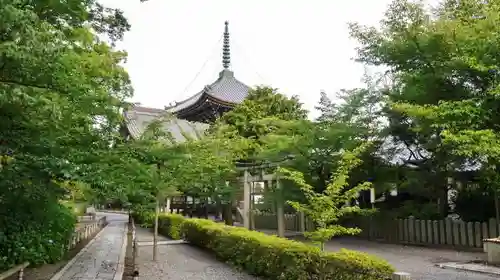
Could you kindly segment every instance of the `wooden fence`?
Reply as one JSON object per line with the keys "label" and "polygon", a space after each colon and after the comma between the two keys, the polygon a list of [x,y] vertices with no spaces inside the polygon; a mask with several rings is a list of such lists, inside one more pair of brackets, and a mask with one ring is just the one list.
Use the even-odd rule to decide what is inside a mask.
{"label": "wooden fence", "polygon": [[68,246],[68,250],[75,248],[77,244],[78,244],[82,241],[87,239],[93,235],[95,233],[101,229],[106,226],[107,223],[105,215],[99,219],[94,221],[94,222],[86,224],[86,225],[76,230],[70,239]]}
{"label": "wooden fence", "polygon": [[349,226],[356,226],[363,230],[359,236],[372,240],[395,243],[418,245],[441,246],[460,248],[482,248],[483,244],[482,239],[497,237],[500,235],[500,225],[495,219],[491,219],[487,222],[464,222],[451,219],[439,220],[421,220],[412,218],[402,219],[385,219],[376,217],[364,217],[352,222],[348,223]]}
{"label": "wooden fence", "polygon": [[[363,217],[352,220],[346,224],[346,226],[359,227],[362,231],[359,237],[371,240],[398,244],[423,245],[441,247],[451,247],[461,249],[475,249],[483,248],[483,239],[492,238],[500,236],[500,224],[494,218],[486,222],[467,222],[450,219],[438,220],[421,220],[412,218],[402,219],[390,219],[377,216],[372,217]],[[276,214],[270,213],[259,213],[254,216],[256,229],[264,229],[277,230],[277,219]],[[299,215],[293,214],[285,214],[285,230],[299,232],[300,230],[300,220]],[[308,231],[314,230],[314,226],[311,220],[305,217],[305,230]]]}
{"label": "wooden fence", "polygon": [[[277,215],[273,213],[261,213],[257,214],[254,214],[255,226],[256,229],[262,229],[277,230],[278,226],[277,219]],[[300,232],[301,229],[300,224],[301,220],[298,214],[285,214],[284,220],[285,222],[285,230],[288,231]],[[314,225],[310,219],[306,217],[305,220],[305,230],[310,231],[314,229]]]}

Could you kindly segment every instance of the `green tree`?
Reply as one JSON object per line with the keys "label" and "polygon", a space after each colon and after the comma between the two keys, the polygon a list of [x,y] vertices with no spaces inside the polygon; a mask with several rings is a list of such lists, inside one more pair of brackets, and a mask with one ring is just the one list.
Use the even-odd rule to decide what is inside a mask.
{"label": "green tree", "polygon": [[385,189],[385,181],[391,181],[391,169],[389,161],[393,153],[384,146],[388,137],[384,112],[384,108],[387,103],[384,93],[385,87],[377,80],[365,74],[363,81],[367,87],[342,90],[336,95],[336,102],[332,102],[327,94],[323,92],[317,109],[322,112],[317,121],[316,129],[321,135],[310,137],[312,141],[309,150],[314,146],[317,152],[310,154],[313,158],[307,161],[315,163],[315,169],[318,175],[322,180],[318,182],[323,189],[328,182],[332,169],[331,164],[336,161],[329,156],[332,150],[337,151],[341,149],[352,149],[364,141],[370,140],[373,144],[361,156],[363,163],[354,169],[351,175],[351,183],[368,180],[378,180],[376,185]]}
{"label": "green tree", "polygon": [[365,212],[358,206],[346,206],[346,203],[352,203],[358,196],[360,191],[367,190],[371,185],[370,178],[375,177],[378,185],[384,191],[386,187],[386,181],[394,180],[394,171],[385,158],[380,157],[380,152],[384,152],[382,145],[385,140],[383,114],[385,99],[382,88],[374,81],[367,77],[365,80],[368,87],[341,91],[338,95],[338,101],[334,102],[323,92],[318,108],[322,113],[317,121],[299,120],[288,121],[271,118],[261,120],[262,124],[272,128],[272,132],[262,137],[263,147],[259,157],[270,159],[283,157],[285,155],[291,156],[289,161],[282,165],[286,167],[281,170],[288,182],[293,183],[285,186],[288,194],[294,185],[299,187],[305,198],[291,201],[291,205],[298,211],[302,211],[317,224],[318,230],[307,235],[322,246],[332,236],[344,234],[355,234],[360,230],[345,228],[339,224],[339,219],[349,213]]}
{"label": "green tree", "polygon": [[[432,128],[437,132],[442,142],[454,155],[465,158],[470,162],[480,163],[482,167],[482,174],[497,193],[500,188],[498,171],[500,154],[498,116],[497,111],[500,106],[499,98],[500,88],[500,77],[499,73],[500,57],[496,51],[492,48],[500,38],[496,31],[500,22],[500,3],[493,1],[455,1],[447,0],[434,14],[434,19],[427,22],[425,32],[420,35],[421,40],[428,40],[432,39],[439,48],[421,50],[421,56],[426,56],[434,61],[430,70],[438,72],[440,77],[446,82],[449,94],[453,94],[453,98],[442,99],[432,104],[417,104],[406,102],[398,102],[395,106],[399,111],[413,117],[431,124]],[[421,85],[422,69],[412,75],[417,78],[406,82],[405,86],[414,88]],[[497,216],[500,216],[498,204],[497,200]]]}
{"label": "green tree", "polygon": [[[455,171],[466,163],[466,158],[451,152],[456,147],[452,143],[443,141],[442,128],[436,127],[433,120],[405,112],[393,104],[405,104],[422,107],[435,106],[442,102],[453,102],[463,100],[469,94],[465,81],[460,75],[464,66],[457,51],[462,48],[469,49],[472,45],[456,45],[456,39],[466,35],[461,29],[451,23],[453,19],[446,19],[438,13],[433,14],[419,1],[396,0],[391,4],[379,28],[361,26],[356,24],[351,24],[351,34],[361,45],[358,50],[358,60],[371,66],[381,66],[388,70],[386,76],[392,80],[386,91],[390,104],[387,108],[387,116],[389,120],[389,133],[398,145],[402,145],[410,156],[404,160],[405,165],[416,167],[419,171],[419,187],[424,186],[431,199],[439,204],[441,215],[447,215],[447,200],[448,187],[447,178],[452,176]],[[445,1],[443,6],[452,5],[458,1]],[[475,1],[464,1],[470,3]]]}
{"label": "green tree", "polygon": [[252,140],[253,144],[248,151],[249,160],[257,152],[261,143],[259,138],[271,132],[273,128],[260,120],[271,118],[285,120],[299,120],[306,119],[307,115],[307,111],[303,109],[297,97],[289,98],[282,94],[278,93],[277,89],[266,87],[259,87],[250,91],[246,99],[239,105],[231,111],[223,115],[217,123],[220,130],[222,126],[227,137],[238,136]]}
{"label": "green tree", "polygon": [[[262,149],[264,149],[262,140],[264,136],[278,128],[268,125],[264,120],[271,118],[275,119],[290,120],[302,120],[307,118],[307,111],[303,109],[297,97],[288,97],[278,92],[278,90],[270,87],[258,87],[250,91],[246,99],[232,110],[223,115],[210,130],[210,133],[218,132],[217,138],[231,140],[242,145],[238,144],[228,150],[237,151],[238,157],[236,164],[243,165],[257,165],[270,159],[264,159],[259,156]],[[229,185],[224,188],[226,193],[236,193],[241,188],[241,184],[235,180],[237,176],[229,176]]]}
{"label": "green tree", "polygon": [[[0,226],[3,230],[0,234],[0,271],[19,262],[28,261],[33,264],[57,261],[62,256],[60,248],[65,244],[73,230],[75,219],[58,201],[65,193],[60,183],[67,180],[85,182],[90,176],[82,177],[81,172],[94,162],[93,152],[106,151],[117,134],[116,127],[121,121],[120,111],[124,101],[132,92],[128,75],[121,65],[126,56],[124,52],[114,51],[106,41],[100,40],[96,31],[109,37],[111,42],[119,38],[129,27],[120,12],[101,7],[94,1],[37,1],[5,0],[0,5],[0,115],[3,120],[0,125],[0,155],[2,159],[0,170]],[[27,251],[19,252],[24,245]]]}
{"label": "green tree", "polygon": [[264,138],[265,146],[261,154],[261,158],[282,158],[286,155],[293,155],[293,161],[289,161],[286,165],[302,172],[307,183],[314,186],[317,192],[324,191],[330,180],[332,174],[340,160],[340,152],[344,150],[351,150],[360,145],[363,141],[370,140],[373,144],[360,156],[363,160],[362,164],[354,169],[349,183],[353,185],[371,178],[377,179],[377,183],[384,191],[387,179],[393,180],[393,171],[386,158],[382,158],[389,152],[383,145],[386,139],[383,109],[385,102],[382,89],[374,82],[370,78],[366,78],[367,87],[341,91],[334,102],[323,92],[317,108],[321,113],[317,121],[285,121],[273,119],[267,119],[264,123],[269,127],[275,127],[275,131]]}
{"label": "green tree", "polygon": [[155,199],[155,213],[153,249],[153,259],[156,260],[157,256],[157,247],[158,221],[160,206],[165,200],[175,195],[179,194],[179,189],[185,182],[186,177],[183,162],[189,157],[185,146],[190,142],[195,141],[200,137],[198,134],[192,135],[182,130],[181,126],[178,126],[185,141],[183,142],[176,139],[169,130],[165,130],[164,125],[166,123],[177,126],[175,117],[166,114],[152,121],[147,127],[139,139],[128,143],[129,150],[145,169],[146,179],[144,186],[147,193],[150,193]]}
{"label": "green tree", "polygon": [[223,207],[224,214],[224,218],[227,224],[232,224],[232,204],[234,196],[238,189],[238,186],[234,186],[238,173],[236,166],[236,162],[246,157],[246,150],[251,143],[246,138],[238,136],[227,137],[225,130],[220,127],[213,129],[211,133],[195,141],[188,143],[187,150],[189,157],[182,164],[183,173],[186,175],[183,180],[184,184],[181,190],[185,193],[203,199],[207,205],[210,199]]}
{"label": "green tree", "polygon": [[294,201],[287,202],[298,211],[303,212],[314,221],[317,228],[313,231],[305,233],[306,237],[319,244],[322,250],[324,250],[324,243],[335,236],[349,234],[353,235],[357,234],[361,231],[356,228],[347,228],[337,223],[339,219],[347,214],[358,213],[363,211],[358,205],[350,206],[353,200],[357,198],[360,192],[370,188],[371,183],[367,182],[351,187],[348,182],[349,174],[353,169],[361,163],[358,156],[367,148],[366,143],[351,151],[342,151],[341,160],[336,171],[333,173],[330,181],[323,192],[317,193],[314,187],[306,183],[304,179],[304,175],[300,172],[282,168],[280,171],[284,178],[290,180],[299,185],[307,200],[306,204]]}

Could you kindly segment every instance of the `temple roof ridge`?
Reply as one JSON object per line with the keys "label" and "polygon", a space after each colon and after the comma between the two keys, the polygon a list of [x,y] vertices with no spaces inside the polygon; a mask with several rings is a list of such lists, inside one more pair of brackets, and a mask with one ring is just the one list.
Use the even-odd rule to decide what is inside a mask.
{"label": "temple roof ridge", "polygon": [[226,20],[224,31],[224,40],[222,50],[222,68],[216,80],[210,84],[206,85],[197,93],[179,102],[166,106],[162,109],[145,107],[138,103],[135,104],[129,109],[124,112],[126,133],[137,140],[144,131],[148,124],[164,114],[170,113],[177,117],[170,121],[164,122],[163,127],[173,135],[176,141],[184,141],[188,140],[184,136],[186,132],[193,137],[198,136],[197,132],[204,131],[209,128],[209,123],[213,121],[222,114],[233,108],[244,101],[248,95],[250,87],[238,80],[230,69],[230,52],[228,23]]}
{"label": "temple roof ridge", "polygon": [[[124,112],[125,123],[132,138],[137,139],[140,137],[150,123],[159,117],[166,113],[165,109],[159,109],[133,105],[130,109]],[[182,133],[186,133],[194,137],[199,133],[203,133],[209,127],[206,123],[194,122],[187,120],[174,118],[164,122],[163,126],[166,131],[170,131],[175,140],[182,142],[187,140]]]}
{"label": "temple roof ridge", "polygon": [[230,66],[230,43],[229,24],[226,20],[225,24],[222,52],[222,63],[223,69],[219,72],[219,76],[217,80],[210,84],[205,86],[202,90],[194,95],[179,102],[175,102],[175,105],[167,107],[165,108],[170,112],[175,113],[193,106],[199,102],[204,102],[204,97],[210,98],[214,102],[228,105],[229,106],[233,106],[242,102],[247,97],[250,87],[237,79],[236,78],[233,71],[229,70]]}

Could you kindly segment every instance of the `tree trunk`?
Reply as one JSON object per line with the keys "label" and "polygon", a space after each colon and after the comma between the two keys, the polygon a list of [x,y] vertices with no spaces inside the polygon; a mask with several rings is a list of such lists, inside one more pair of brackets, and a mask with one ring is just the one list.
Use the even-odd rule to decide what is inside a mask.
{"label": "tree trunk", "polygon": [[448,214],[449,210],[448,193],[449,189],[450,189],[446,181],[446,186],[443,191],[442,189],[441,198],[442,202],[440,211],[442,216],[443,217],[447,217],[449,213]]}
{"label": "tree trunk", "polygon": [[188,214],[187,211],[188,206],[187,201],[187,196],[184,195],[184,200],[183,204],[182,215],[185,216]]}
{"label": "tree trunk", "polygon": [[219,198],[216,198],[215,203],[216,201],[215,210],[215,214],[216,220],[220,220],[221,216],[221,203]]}
{"label": "tree trunk", "polygon": [[203,204],[203,215],[205,219],[209,219],[209,207],[208,200],[206,197],[205,200]]}
{"label": "tree trunk", "polygon": [[201,212],[202,204],[201,206],[201,201],[199,201],[195,204],[194,204],[193,208],[194,210],[194,214],[196,218],[202,218]]}
{"label": "tree trunk", "polygon": [[155,216],[154,230],[153,243],[153,261],[156,261],[157,259],[157,248],[158,230],[159,213],[160,207],[159,198],[157,197],[156,199]]}
{"label": "tree trunk", "polygon": [[193,213],[195,210],[195,206],[196,206],[194,197],[190,197],[192,198],[191,206],[190,204],[189,211],[189,217],[192,218],[193,218]]}
{"label": "tree trunk", "polygon": [[223,217],[226,225],[234,225],[233,217],[232,212],[232,203],[228,203],[223,205]]}
{"label": "tree trunk", "polygon": [[448,177],[443,175],[442,176],[438,175],[435,176],[436,180],[435,181],[436,187],[435,191],[437,192],[438,202],[438,210],[442,218],[446,218],[448,214],[449,210],[448,195],[448,191],[453,187],[448,181]]}
{"label": "tree trunk", "polygon": [[498,193],[498,189],[495,189],[494,192],[495,210],[496,220],[498,225],[500,222],[500,205]]}

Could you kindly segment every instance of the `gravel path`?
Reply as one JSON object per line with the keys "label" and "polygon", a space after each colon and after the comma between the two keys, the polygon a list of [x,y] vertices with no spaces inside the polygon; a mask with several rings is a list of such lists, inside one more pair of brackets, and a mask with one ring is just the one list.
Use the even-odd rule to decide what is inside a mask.
{"label": "gravel path", "polygon": [[[137,261],[139,268],[140,279],[157,280],[239,280],[257,280],[258,278],[239,272],[225,264],[218,261],[211,255],[198,249],[185,244],[178,244],[174,245],[159,245],[158,250],[158,262],[152,262],[152,246],[148,246],[144,245],[139,247],[139,255]],[[136,228],[136,237],[139,242],[143,242],[152,241],[153,235],[148,229]],[[163,236],[161,240],[167,240]]]}
{"label": "gravel path", "polygon": [[467,272],[449,269],[442,269],[435,266],[436,263],[459,261],[470,261],[484,258],[484,254],[480,253],[460,252],[449,250],[427,248],[387,244],[383,244],[355,239],[347,239],[337,239],[326,244],[326,250],[336,251],[342,248],[361,251],[380,256],[388,261],[399,271],[407,272],[411,274],[413,280],[489,280],[498,279],[497,277],[476,273]]}
{"label": "gravel path", "polygon": [[84,248],[67,266],[52,278],[54,280],[85,280],[89,279],[100,280],[113,280],[116,272],[122,250],[125,234],[126,224],[128,220],[128,216],[120,214],[106,214],[107,220],[110,223],[89,243],[88,247]]}

